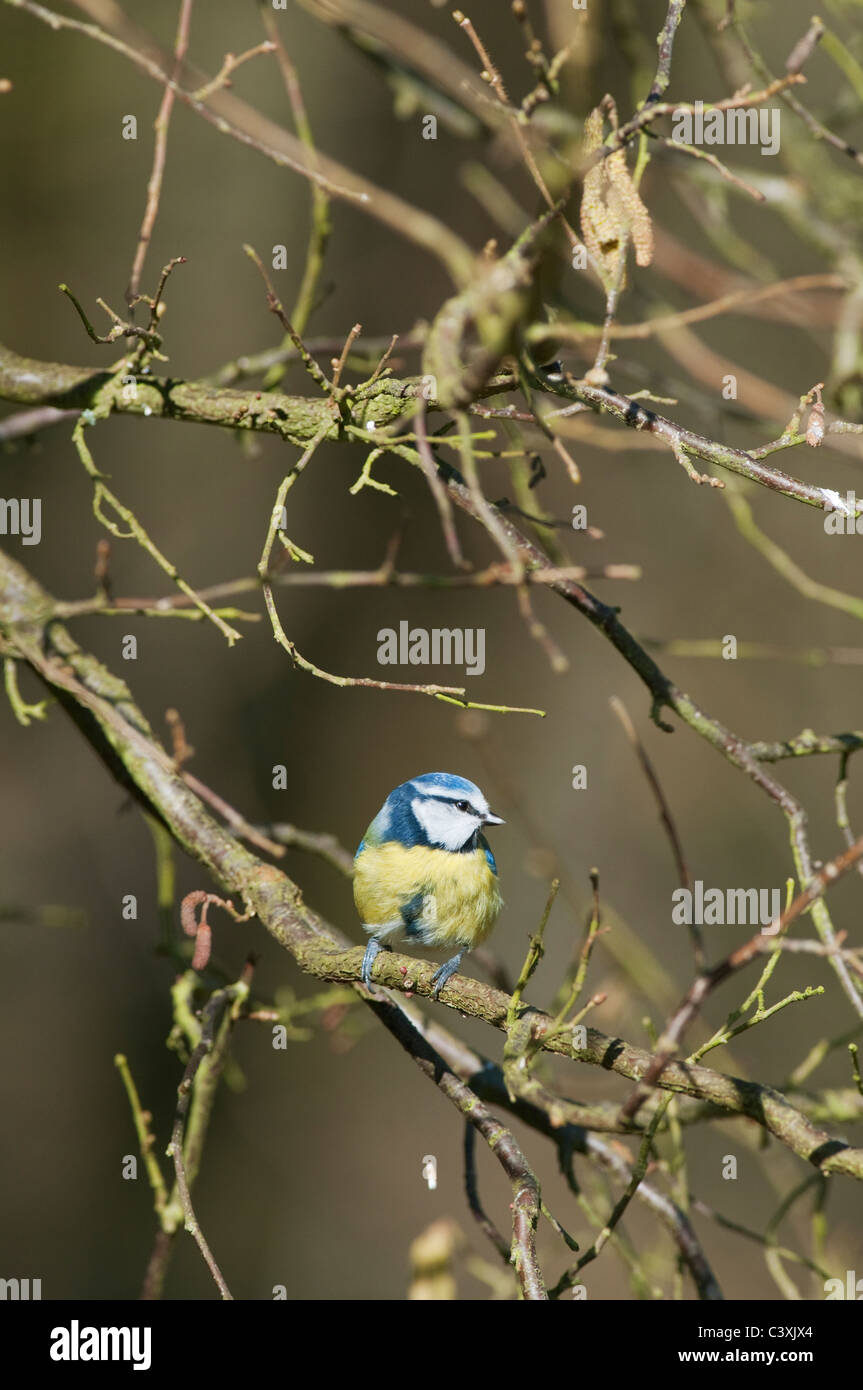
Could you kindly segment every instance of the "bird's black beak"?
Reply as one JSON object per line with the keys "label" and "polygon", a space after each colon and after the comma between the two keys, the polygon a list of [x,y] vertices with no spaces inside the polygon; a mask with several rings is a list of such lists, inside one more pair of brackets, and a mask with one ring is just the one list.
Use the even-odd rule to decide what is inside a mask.
{"label": "bird's black beak", "polygon": [[483,823],[489,825],[505,824],[505,820],[489,811],[483,818]]}

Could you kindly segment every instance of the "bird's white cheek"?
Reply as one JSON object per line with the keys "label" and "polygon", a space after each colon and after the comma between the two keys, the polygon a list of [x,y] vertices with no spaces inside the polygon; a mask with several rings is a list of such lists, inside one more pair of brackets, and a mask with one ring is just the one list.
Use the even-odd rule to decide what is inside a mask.
{"label": "bird's white cheek", "polygon": [[412,802],[412,808],[417,819],[425,831],[430,843],[454,852],[459,850],[467,841],[473,832],[475,818],[469,816],[457,811],[451,806],[437,801],[418,798]]}

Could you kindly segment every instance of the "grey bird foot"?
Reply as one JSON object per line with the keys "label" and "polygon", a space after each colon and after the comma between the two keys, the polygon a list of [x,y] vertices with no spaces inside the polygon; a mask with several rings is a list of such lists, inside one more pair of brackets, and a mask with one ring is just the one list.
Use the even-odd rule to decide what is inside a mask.
{"label": "grey bird foot", "polygon": [[466,952],[462,951],[447,961],[437,970],[432,978],[433,985],[432,998],[437,999],[441,991],[448,981],[458,970],[462,959]]}
{"label": "grey bird foot", "polygon": [[361,976],[362,982],[368,986],[372,983],[372,973],[374,962],[377,956],[384,948],[381,943],[377,938],[373,937],[368,942],[363,958]]}

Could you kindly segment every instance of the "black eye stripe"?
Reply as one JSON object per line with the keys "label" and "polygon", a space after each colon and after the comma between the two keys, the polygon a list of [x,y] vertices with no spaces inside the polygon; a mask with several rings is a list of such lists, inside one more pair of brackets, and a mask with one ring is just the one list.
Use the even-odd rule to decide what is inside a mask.
{"label": "black eye stripe", "polygon": [[452,797],[444,795],[427,795],[426,800],[434,800],[445,805],[451,806],[462,811],[469,811],[477,815],[481,814],[476,807],[472,805],[469,801],[462,799],[455,799]]}

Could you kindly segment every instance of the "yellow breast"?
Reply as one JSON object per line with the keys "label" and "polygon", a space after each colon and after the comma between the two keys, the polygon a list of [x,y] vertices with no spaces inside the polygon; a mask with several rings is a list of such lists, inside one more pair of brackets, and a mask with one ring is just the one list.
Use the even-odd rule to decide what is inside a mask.
{"label": "yellow breast", "polygon": [[[458,854],[423,846],[405,847],[393,841],[377,846],[366,846],[355,862],[354,898],[362,923],[379,938],[389,935],[409,936],[426,944],[472,948],[488,937],[502,906],[496,875],[492,871],[483,850]],[[414,925],[406,932],[403,910],[414,904]]]}

